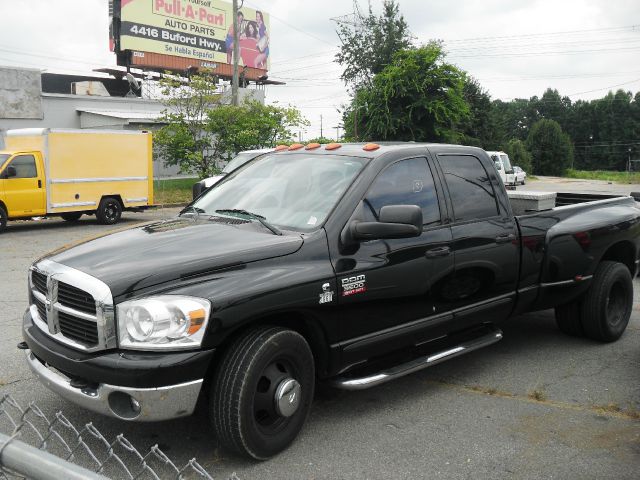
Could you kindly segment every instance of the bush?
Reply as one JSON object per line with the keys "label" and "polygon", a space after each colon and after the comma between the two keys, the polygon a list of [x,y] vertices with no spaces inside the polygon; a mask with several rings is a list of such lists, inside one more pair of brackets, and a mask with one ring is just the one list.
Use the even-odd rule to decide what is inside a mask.
{"label": "bush", "polygon": [[532,126],[526,141],[526,147],[531,152],[533,172],[536,174],[562,176],[565,172],[573,163],[573,146],[568,135],[563,132],[557,121],[545,119],[541,119]]}

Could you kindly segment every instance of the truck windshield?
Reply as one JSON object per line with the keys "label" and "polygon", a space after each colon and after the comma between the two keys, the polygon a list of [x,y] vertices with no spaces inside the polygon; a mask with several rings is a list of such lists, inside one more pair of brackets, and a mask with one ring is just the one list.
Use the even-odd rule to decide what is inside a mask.
{"label": "truck windshield", "polygon": [[8,154],[0,154],[0,171],[4,166],[4,165],[9,158],[11,156]]}
{"label": "truck windshield", "polygon": [[257,160],[251,164],[232,173],[193,204],[194,209],[205,214],[216,215],[216,210],[243,210],[264,217],[269,223],[285,229],[301,231],[312,231],[324,222],[329,213],[345,191],[363,167],[365,159],[335,155],[301,154],[270,154]]}
{"label": "truck windshield", "polygon": [[223,168],[222,173],[229,173],[243,165],[254,158],[260,154],[255,152],[253,153],[240,153],[230,160],[228,164]]}
{"label": "truck windshield", "polygon": [[509,173],[513,173],[513,169],[510,163],[510,161],[508,155],[500,155],[500,157],[504,166],[505,170],[505,172]]}

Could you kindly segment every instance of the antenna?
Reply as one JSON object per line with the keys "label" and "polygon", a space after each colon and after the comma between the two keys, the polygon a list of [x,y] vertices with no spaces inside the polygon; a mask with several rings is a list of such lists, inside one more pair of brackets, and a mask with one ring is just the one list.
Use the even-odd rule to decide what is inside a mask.
{"label": "antenna", "polygon": [[130,88],[129,92],[124,96],[127,97],[137,97],[136,93],[135,92],[139,91],[141,88],[142,82],[138,82],[138,81],[131,73],[127,72],[126,74],[126,78],[129,84]]}

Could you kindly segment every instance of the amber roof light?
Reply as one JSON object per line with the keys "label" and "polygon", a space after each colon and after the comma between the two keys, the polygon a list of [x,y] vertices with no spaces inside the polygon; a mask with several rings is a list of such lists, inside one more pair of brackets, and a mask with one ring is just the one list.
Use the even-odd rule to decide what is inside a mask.
{"label": "amber roof light", "polygon": [[288,149],[290,151],[298,150],[304,147],[304,145],[299,143],[296,143],[289,146]]}
{"label": "amber roof light", "polygon": [[325,148],[325,150],[335,150],[341,147],[342,145],[339,143],[329,143]]}
{"label": "amber roof light", "polygon": [[287,145],[278,145],[275,149],[275,151],[281,151],[289,149]]}
{"label": "amber roof light", "polygon": [[380,145],[373,143],[368,143],[363,146],[363,150],[366,151],[372,151],[376,150],[380,148]]}
{"label": "amber roof light", "polygon": [[311,150],[319,148],[322,145],[319,143],[310,143],[304,148],[307,150]]}

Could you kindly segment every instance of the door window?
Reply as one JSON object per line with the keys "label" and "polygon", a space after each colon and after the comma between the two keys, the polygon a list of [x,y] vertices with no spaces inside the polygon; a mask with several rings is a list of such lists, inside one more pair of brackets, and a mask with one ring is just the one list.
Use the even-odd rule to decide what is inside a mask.
{"label": "door window", "polygon": [[445,156],[439,156],[440,164],[444,173],[453,206],[455,221],[466,221],[497,216],[499,212],[495,193],[487,172],[478,158],[470,155],[462,156],[449,155]]}
{"label": "door window", "polygon": [[391,205],[418,205],[422,209],[424,225],[432,225],[440,223],[440,212],[433,177],[425,158],[415,158],[397,162],[385,169],[375,180],[364,199],[365,207],[365,216],[367,221],[378,221],[381,207]]}
{"label": "door window", "polygon": [[20,155],[15,157],[11,162],[10,166],[14,167],[16,171],[16,175],[9,178],[37,178],[37,172],[35,160],[34,155]]}

